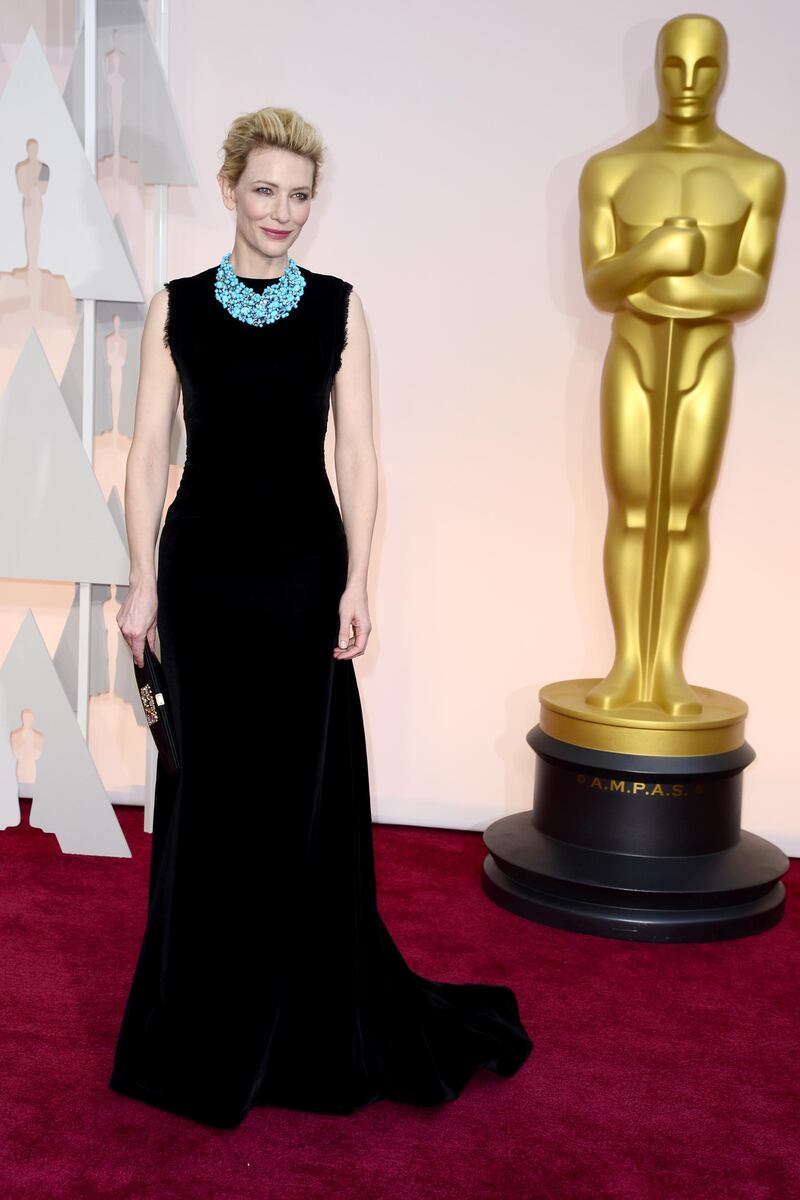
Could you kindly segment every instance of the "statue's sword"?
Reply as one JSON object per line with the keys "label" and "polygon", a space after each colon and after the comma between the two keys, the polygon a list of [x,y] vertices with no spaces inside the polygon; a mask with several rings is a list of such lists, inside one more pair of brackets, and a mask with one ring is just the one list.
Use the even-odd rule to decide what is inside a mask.
{"label": "statue's sword", "polygon": [[653,484],[646,528],[643,561],[642,599],[643,697],[652,701],[656,658],[664,598],[665,577],[669,544],[672,474],[675,435],[680,399],[678,385],[682,332],[679,320],[667,318],[663,326],[664,344],[661,359],[664,365],[662,376],[651,393],[651,467]]}

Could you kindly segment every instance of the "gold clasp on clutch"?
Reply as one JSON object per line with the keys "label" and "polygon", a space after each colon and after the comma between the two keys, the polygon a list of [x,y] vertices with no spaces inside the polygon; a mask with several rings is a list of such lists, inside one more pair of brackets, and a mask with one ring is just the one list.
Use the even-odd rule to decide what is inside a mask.
{"label": "gold clasp on clutch", "polygon": [[[140,694],[148,725],[151,726],[159,720],[156,704],[150,684],[146,684],[140,688]],[[164,702],[159,696],[159,702]]]}

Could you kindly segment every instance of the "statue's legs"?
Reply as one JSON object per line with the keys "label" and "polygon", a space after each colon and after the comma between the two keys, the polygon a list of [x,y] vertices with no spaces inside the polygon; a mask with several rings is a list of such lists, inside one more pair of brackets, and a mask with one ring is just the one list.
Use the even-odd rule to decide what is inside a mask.
{"label": "statue's legs", "polygon": [[708,509],[717,478],[729,420],[733,378],[733,351],[730,337],[718,342],[702,361],[698,379],[694,387],[680,396],[676,418],[669,493],[669,515],[660,621],[651,674],[650,698],[671,715],[677,716],[700,711],[699,701],[683,675],[682,660],[687,633],[707,572],[709,557]]}
{"label": "statue's legs", "polygon": [[[687,633],[708,566],[708,508],[718,472],[729,416],[734,362],[729,335],[719,339],[704,353],[691,327],[670,332],[664,327],[636,348],[615,333],[604,366],[601,394],[603,460],[609,507],[604,556],[605,579],[616,642],[616,655],[611,671],[585,697],[587,703],[606,710],[648,702],[677,717],[701,712],[702,704],[683,674],[682,657]],[[681,393],[674,382],[678,374],[657,338],[669,336],[674,363],[687,354],[698,363],[691,388]],[[652,349],[653,363],[643,363],[638,357]],[[656,387],[647,387],[643,379],[653,377]]]}
{"label": "statue's legs", "polygon": [[29,271],[38,269],[38,261],[42,215],[43,206],[40,193],[35,188],[32,193],[23,199],[23,212],[24,236],[27,260],[26,265]]}
{"label": "statue's legs", "polygon": [[603,464],[608,496],[609,511],[604,550],[604,575],[615,637],[616,653],[611,672],[586,695],[587,702],[605,710],[631,704],[642,698],[643,666],[640,638],[640,602],[644,561],[646,519],[652,486],[650,455],[650,396],[640,380],[634,349],[624,340],[614,334],[606,356],[601,387],[601,421]]}

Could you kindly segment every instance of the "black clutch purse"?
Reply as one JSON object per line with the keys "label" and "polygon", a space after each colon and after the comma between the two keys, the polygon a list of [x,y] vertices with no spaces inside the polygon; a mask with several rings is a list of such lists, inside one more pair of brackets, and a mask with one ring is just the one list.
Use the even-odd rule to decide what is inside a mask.
{"label": "black clutch purse", "polygon": [[153,736],[159,756],[168,774],[173,775],[180,769],[180,765],[174,727],[168,703],[163,671],[161,663],[145,639],[143,655],[143,667],[138,667],[134,659],[134,670],[140,696],[150,731]]}

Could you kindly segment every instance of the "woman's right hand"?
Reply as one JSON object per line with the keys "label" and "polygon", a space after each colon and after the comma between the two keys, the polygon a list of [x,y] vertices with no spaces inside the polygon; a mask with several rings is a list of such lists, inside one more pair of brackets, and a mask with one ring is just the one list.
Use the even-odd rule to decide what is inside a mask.
{"label": "woman's right hand", "polygon": [[138,667],[143,667],[144,642],[146,638],[151,650],[155,652],[156,621],[158,605],[156,583],[154,579],[146,583],[131,584],[126,598],[116,616],[117,623],[124,638],[130,647],[134,661]]}

